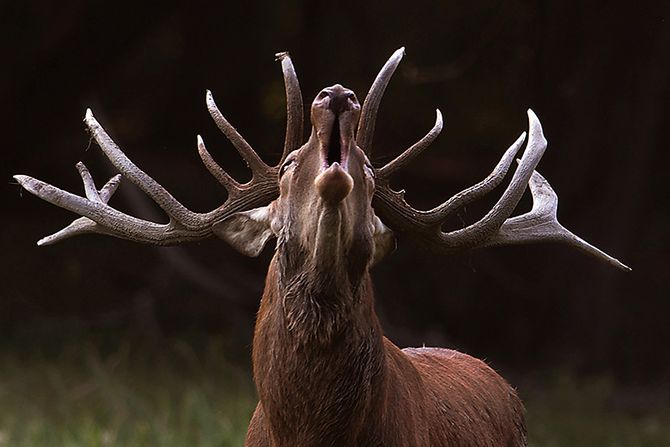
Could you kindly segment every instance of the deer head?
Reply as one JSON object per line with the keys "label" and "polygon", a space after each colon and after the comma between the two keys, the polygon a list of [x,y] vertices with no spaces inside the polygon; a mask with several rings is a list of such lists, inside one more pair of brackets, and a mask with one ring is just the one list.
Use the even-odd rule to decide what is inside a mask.
{"label": "deer head", "polygon": [[[345,271],[360,277],[371,261],[375,262],[393,247],[394,241],[391,231],[386,228],[374,213],[371,204],[375,189],[374,171],[364,152],[356,145],[355,132],[361,109],[355,93],[338,84],[321,90],[312,103],[311,110],[312,132],[306,144],[288,154],[279,170],[279,197],[267,206],[236,214],[213,226],[214,232],[242,252],[255,257],[269,238],[275,236],[284,261],[282,267],[297,272],[306,268],[328,272],[333,276],[340,270],[336,267],[347,265]],[[343,262],[345,255],[349,262]]]}
{"label": "deer head", "polygon": [[[488,246],[548,241],[567,243],[616,267],[629,270],[627,266],[566,230],[556,219],[557,197],[548,183],[535,169],[547,147],[541,125],[535,114],[528,109],[529,133],[528,143],[509,184],[494,207],[480,221],[461,229],[444,233],[442,225],[456,210],[488,193],[500,184],[525,140],[525,132],[506,151],[498,164],[487,178],[428,211],[416,210],[406,203],[403,192],[393,191],[388,184],[390,176],[424,150],[442,130],[442,118],[438,109],[435,125],[423,138],[386,165],[378,168],[372,167],[366,155],[371,145],[377,111],[384,90],[405,52],[403,47],[395,52],[380,71],[361,108],[354,93],[338,84],[324,89],[315,98],[311,107],[312,131],[308,142],[301,146],[303,115],[302,97],[293,65],[287,53],[279,53],[287,94],[287,128],[282,157],[277,166],[268,166],[223,116],[209,91],[206,96],[207,106],[215,122],[245,160],[253,173],[252,180],[244,185],[235,181],[212,159],[201,138],[197,137],[199,153],[206,167],[228,191],[228,198],[221,206],[207,213],[198,213],[188,210],[157,182],[128,159],[88,110],[84,119],[92,135],[115,167],[157,203],[169,217],[169,223],[161,224],[136,218],[107,205],[122,176],[116,175],[98,191],[85,165],[76,164],[84,184],[85,197],[80,197],[28,176],[18,175],[14,177],[25,189],[43,199],[82,216],[64,229],[39,241],[38,245],[47,245],[82,233],[100,233],[151,244],[168,245],[219,236],[244,253],[253,256],[258,255],[268,240],[274,236],[290,258],[299,253],[308,262],[330,265],[345,256],[359,273],[378,260],[394,246],[394,239],[382,220],[396,233],[405,233],[427,249],[447,254]],[[528,185],[533,196],[533,208],[529,213],[509,218]]]}

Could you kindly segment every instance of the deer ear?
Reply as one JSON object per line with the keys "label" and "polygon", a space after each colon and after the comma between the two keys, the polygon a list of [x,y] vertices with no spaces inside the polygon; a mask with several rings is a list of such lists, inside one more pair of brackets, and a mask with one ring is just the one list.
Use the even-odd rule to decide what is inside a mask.
{"label": "deer ear", "polygon": [[236,213],[224,220],[213,225],[212,229],[215,235],[224,240],[240,252],[251,257],[255,257],[260,254],[268,240],[274,235],[271,229],[271,206],[257,208],[247,211]]}
{"label": "deer ear", "polygon": [[374,219],[374,233],[373,237],[374,243],[374,247],[371,266],[375,265],[383,259],[388,254],[395,250],[396,246],[396,242],[395,237],[392,231],[382,223],[380,219],[375,214]]}

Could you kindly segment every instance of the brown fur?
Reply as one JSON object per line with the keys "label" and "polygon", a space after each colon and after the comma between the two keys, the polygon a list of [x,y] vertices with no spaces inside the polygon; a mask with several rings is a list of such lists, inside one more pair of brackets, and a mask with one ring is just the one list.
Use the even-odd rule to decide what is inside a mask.
{"label": "brown fur", "polygon": [[250,447],[273,446],[426,446],[519,447],[527,445],[522,405],[513,389],[482,361],[452,350],[427,348],[401,350],[384,337],[373,307],[373,299],[369,275],[365,275],[351,306],[338,316],[323,314],[319,323],[308,318],[289,329],[285,305],[278,283],[278,262],[276,257],[271,264],[258,318],[253,347],[254,376],[261,400],[251,421],[245,445]]}
{"label": "brown fur", "polygon": [[[241,225],[224,224],[234,241],[249,240],[254,247],[265,220],[278,238],[276,252],[269,268],[254,335],[253,352],[254,378],[260,400],[251,422],[245,445],[249,447],[372,447],[379,446],[520,447],[526,445],[523,408],[513,389],[483,362],[463,354],[443,349],[399,349],[384,336],[374,309],[374,299],[368,268],[393,246],[391,234],[375,216],[371,203],[375,182],[364,153],[354,144],[353,131],[360,108],[352,92],[337,85],[323,90],[312,103],[313,132],[308,143],[288,157],[288,165],[280,179],[280,197],[265,209],[248,212],[240,218]],[[331,160],[333,149],[340,150],[341,165]]]}

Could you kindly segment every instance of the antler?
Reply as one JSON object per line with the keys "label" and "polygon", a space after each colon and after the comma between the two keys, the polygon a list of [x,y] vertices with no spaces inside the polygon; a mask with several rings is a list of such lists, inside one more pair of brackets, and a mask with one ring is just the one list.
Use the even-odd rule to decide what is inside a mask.
{"label": "antler", "polygon": [[276,59],[281,62],[283,73],[285,86],[287,105],[287,125],[284,148],[281,159],[278,166],[280,166],[290,152],[300,147],[303,140],[303,127],[304,123],[303,112],[303,101],[299,84],[294,67],[288,52],[280,52],[275,55]]}
{"label": "antler", "polygon": [[[505,153],[498,164],[487,178],[473,186],[462,191],[432,210],[425,211],[413,209],[404,199],[404,191],[396,192],[389,187],[389,175],[405,164],[428,145],[421,143],[432,139],[438,124],[420,141],[385,166],[377,170],[376,189],[374,205],[376,211],[389,226],[397,231],[410,233],[420,244],[433,251],[447,253],[495,245],[514,244],[537,242],[564,242],[621,269],[630,271],[629,267],[578,237],[563,227],[556,219],[558,197],[547,182],[535,169],[547,146],[539,119],[529,108],[529,137],[527,146],[510,183],[494,207],[479,221],[464,228],[448,232],[442,231],[442,225],[457,209],[483,196],[498,186],[506,174],[513,159],[525,140],[524,132]],[[529,183],[533,199],[533,207],[531,211],[520,216],[509,218]],[[440,115],[438,110],[438,121],[441,127]]]}
{"label": "antler", "polygon": [[214,160],[207,150],[201,137],[197,135],[197,143],[200,156],[207,169],[227,189],[228,197],[222,205],[208,213],[197,213],[188,209],[178,201],[162,186],[133,163],[120,149],[94,117],[89,108],[84,120],[95,140],[112,163],[122,174],[146,193],[169,216],[169,221],[163,224],[140,219],[122,212],[107,204],[119,184],[122,175],[115,175],[99,192],[87,168],[80,162],[76,165],[84,185],[85,197],[81,197],[29,176],[19,175],[13,176],[27,191],[53,204],[82,216],[63,229],[38,241],[38,245],[49,245],[74,236],[87,233],[98,233],[155,245],[172,245],[188,241],[205,239],[213,234],[212,225],[239,211],[250,209],[267,203],[278,196],[277,176],[279,167],[288,152],[296,148],[302,136],[302,99],[297,78],[288,53],[280,53],[276,56],[281,60],[287,95],[287,123],[286,138],[282,158],[277,166],[271,167],[265,164],[249,144],[222,115],[213,99],[211,92],[207,91],[206,101],[209,112],[219,128],[239,152],[252,171],[252,178],[248,183],[240,184],[226,173]]}
{"label": "antler", "polygon": [[382,68],[377,76],[364,100],[358,125],[356,137],[357,145],[369,155],[371,152],[371,147],[377,115],[379,105],[388,84],[392,76],[405,53],[405,48],[402,47],[395,51]]}

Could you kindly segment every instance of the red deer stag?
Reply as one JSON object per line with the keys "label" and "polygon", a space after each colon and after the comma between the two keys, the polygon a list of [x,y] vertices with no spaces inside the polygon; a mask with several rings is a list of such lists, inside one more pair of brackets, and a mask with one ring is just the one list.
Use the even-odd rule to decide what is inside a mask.
{"label": "red deer stag", "polygon": [[[219,236],[246,255],[256,256],[273,236],[277,241],[257,319],[253,347],[254,377],[260,400],[248,429],[246,446],[525,446],[526,436],[523,407],[513,388],[481,360],[452,350],[435,348],[401,349],[385,338],[375,313],[369,268],[395,246],[393,231],[406,233],[426,248],[448,254],[486,246],[546,241],[566,242],[617,267],[628,270],[625,265],[569,232],[556,219],[557,195],[535,168],[547,147],[538,118],[529,110],[529,140],[510,183],[494,207],[479,222],[447,233],[440,228],[445,219],[461,207],[483,196],[501,183],[525,139],[525,132],[511,146],[488,177],[429,211],[416,210],[389,186],[389,176],[423,151],[443,129],[439,109],[434,127],[419,141],[383,167],[373,168],[366,155],[371,143],[378,106],[390,78],[404,54],[402,47],[385,63],[361,107],[354,93],[338,84],[321,90],[311,104],[312,133],[303,145],[303,103],[297,78],[289,54],[279,53],[287,94],[288,121],[282,157],[276,167],[268,166],[222,115],[208,91],[205,102],[216,124],[244,158],[254,175],[248,183],[238,184],[213,159],[198,136],[198,151],[209,172],[225,187],[229,195],[223,205],[207,213],[192,212],[125,156],[88,109],[85,120],[90,132],[115,167],[159,205],[170,219],[164,225],[132,217],[107,204],[122,178],[118,174],[98,190],[84,164],[76,164],[84,184],[84,198],[25,175],[15,177],[26,190],[55,205],[82,215],[66,228],[37,242],[44,246],[82,233],[99,233],[150,244],[167,245]],[[534,203],[529,213],[509,218],[529,184]]]}

